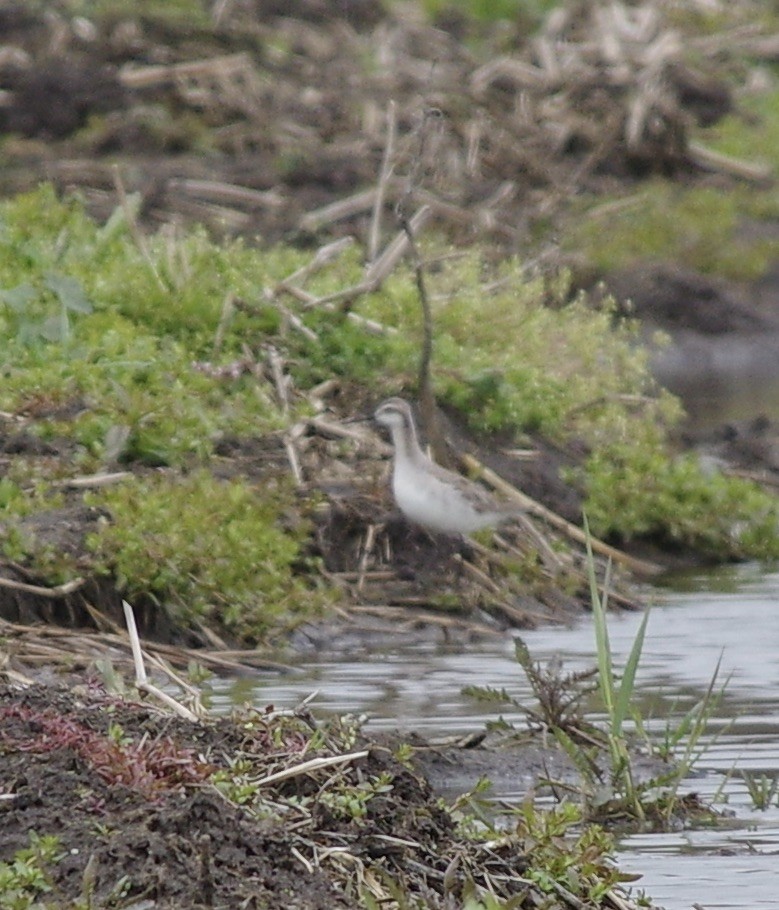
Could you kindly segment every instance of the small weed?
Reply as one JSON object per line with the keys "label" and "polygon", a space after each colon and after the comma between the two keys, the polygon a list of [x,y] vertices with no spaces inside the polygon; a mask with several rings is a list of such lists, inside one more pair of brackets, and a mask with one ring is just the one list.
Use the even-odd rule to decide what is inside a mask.
{"label": "small weed", "polygon": [[508,704],[526,717],[531,730],[562,730],[575,740],[590,742],[599,735],[596,729],[584,721],[581,702],[590,696],[595,689],[588,684],[595,674],[595,670],[563,674],[560,663],[553,661],[546,665],[533,661],[525,643],[518,636],[515,640],[515,659],[526,675],[538,704],[538,709],[531,708],[510,694],[504,689],[499,690],[489,687],[472,686],[463,688],[462,693],[486,702]]}
{"label": "small weed", "polygon": [[79,280],[57,271],[49,271],[39,280],[38,284],[24,283],[7,290],[0,289],[0,302],[6,304],[9,327],[21,344],[30,345],[42,342],[67,342],[71,336],[71,319],[74,314],[90,314],[93,309]]}
{"label": "small weed", "polygon": [[[514,656],[526,675],[538,702],[538,709],[530,708],[504,690],[468,686],[463,693],[498,704],[508,704],[526,716],[530,728],[552,733],[581,776],[578,792],[588,821],[648,822],[664,828],[689,815],[711,818],[715,814],[696,798],[678,795],[679,782],[688,774],[715,739],[702,740],[724,687],[718,688],[719,662],[703,697],[675,726],[668,726],[664,740],[658,748],[647,736],[642,718],[633,704],[636,677],[649,615],[647,611],[641,620],[622,674],[617,674],[612,659],[606,616],[607,602],[598,588],[588,526],[585,520],[597,663],[595,671],[565,674],[554,660],[546,668],[532,660],[524,643],[517,641]],[[653,779],[636,780],[626,726],[629,720],[653,752],[671,763],[667,772]],[[607,718],[606,730],[586,720],[581,703],[595,691],[592,681],[594,675]],[[546,782],[559,799],[574,788],[551,779]],[[513,730],[503,718],[489,725],[494,729]],[[473,809],[486,824],[487,815],[478,805]],[[608,592],[608,570],[604,587]]]}
{"label": "small weed", "polygon": [[[614,674],[606,617],[606,595],[601,599],[595,572],[595,564],[587,521],[585,516],[585,530],[587,537],[587,560],[596,644],[599,690],[606,710],[609,726],[606,732],[608,750],[611,766],[611,789],[620,802],[626,803],[632,815],[638,819],[643,819],[645,814],[641,798],[641,789],[635,784],[628,747],[624,734],[624,725],[629,715],[635,684],[635,678],[643,645],[649,612],[645,612],[640,624],[621,678],[618,685]],[[608,592],[608,571],[604,589]]]}
{"label": "small weed", "polygon": [[779,792],[779,778],[774,776],[770,777],[764,773],[759,776],[743,771],[742,776],[754,808],[761,811],[767,810],[774,802],[779,806],[777,796]]}
{"label": "small weed", "polygon": [[42,895],[52,890],[47,868],[64,858],[60,850],[59,839],[52,835],[39,835],[34,831],[29,834],[30,846],[17,851],[11,862],[0,862],[0,907],[4,910],[24,910],[40,906],[39,901]]}
{"label": "small weed", "polygon": [[0,742],[16,750],[40,754],[62,749],[71,749],[105,781],[110,785],[122,785],[141,792],[150,800],[158,799],[165,792],[175,791],[188,784],[202,783],[213,769],[198,759],[191,751],[179,749],[169,737],[134,742],[127,739],[118,726],[114,725],[108,734],[102,734],[71,718],[46,710],[37,710],[18,705],[11,705],[0,710],[0,721],[12,717],[29,724],[30,733],[22,737],[0,732]]}
{"label": "small weed", "polygon": [[611,857],[614,845],[610,835],[597,825],[582,826],[583,819],[579,809],[571,803],[564,803],[550,810],[540,810],[527,800],[516,812],[516,830],[530,863],[526,876],[547,893],[560,895],[560,887],[599,906],[611,889],[630,878],[618,871]]}
{"label": "small weed", "polygon": [[393,786],[393,776],[388,773],[384,773],[353,785],[345,783],[340,787],[331,785],[320,793],[319,802],[346,819],[357,820],[365,817],[368,812],[368,805],[375,796],[392,792]]}

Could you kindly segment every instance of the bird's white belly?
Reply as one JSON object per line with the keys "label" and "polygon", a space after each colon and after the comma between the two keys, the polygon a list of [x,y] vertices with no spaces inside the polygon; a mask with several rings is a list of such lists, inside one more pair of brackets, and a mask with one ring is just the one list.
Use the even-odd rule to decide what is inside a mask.
{"label": "bird's white belly", "polygon": [[496,515],[478,511],[459,490],[444,483],[434,476],[428,475],[420,476],[419,472],[406,470],[404,466],[398,466],[393,474],[393,492],[397,505],[408,519],[431,530],[449,534],[469,533],[494,523]]}

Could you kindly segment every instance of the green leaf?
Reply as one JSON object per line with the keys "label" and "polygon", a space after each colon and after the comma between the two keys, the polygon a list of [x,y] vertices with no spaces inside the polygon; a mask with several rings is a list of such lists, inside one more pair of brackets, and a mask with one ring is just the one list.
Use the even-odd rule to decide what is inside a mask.
{"label": "green leaf", "polygon": [[93,306],[86,296],[81,282],[76,279],[58,272],[47,272],[44,281],[45,285],[55,294],[66,309],[85,314],[93,313]]}
{"label": "green leaf", "polygon": [[616,735],[620,735],[623,723],[628,714],[635,685],[635,677],[642,650],[649,614],[649,610],[645,612],[633,643],[629,657],[624,670],[615,705],[615,712],[612,725],[612,732]]}
{"label": "green leaf", "polygon": [[588,520],[585,513],[583,520],[586,539],[587,559],[587,568],[590,587],[597,655],[599,683],[607,714],[613,722],[615,697],[613,671],[609,639],[604,606],[599,592],[595,570],[595,563]]}
{"label": "green leaf", "polygon": [[11,307],[15,312],[20,312],[28,306],[39,295],[36,290],[30,283],[24,283],[8,290],[0,290],[0,299]]}
{"label": "green leaf", "polygon": [[52,342],[60,342],[64,341],[69,337],[70,331],[69,322],[66,309],[63,306],[58,313],[46,319],[39,327],[39,334],[46,340]]}

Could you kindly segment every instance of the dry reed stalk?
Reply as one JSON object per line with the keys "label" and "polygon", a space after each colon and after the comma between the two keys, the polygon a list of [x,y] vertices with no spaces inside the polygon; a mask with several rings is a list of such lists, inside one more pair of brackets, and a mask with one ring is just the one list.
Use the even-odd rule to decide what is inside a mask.
{"label": "dry reed stalk", "polygon": [[369,749],[355,752],[312,759],[295,766],[286,768],[280,771],[254,781],[255,786],[260,787],[297,777],[323,769],[339,767],[366,758],[369,754]]}
{"label": "dry reed stalk", "polygon": [[[502,494],[523,506],[528,512],[540,517],[578,543],[585,544],[587,539],[583,530],[514,487],[470,454],[462,453],[460,459],[464,467],[472,474],[477,475]],[[638,575],[649,576],[660,574],[663,570],[661,566],[629,555],[599,540],[592,538],[592,547],[594,551],[623,565]]]}
{"label": "dry reed stalk", "polygon": [[13,590],[51,600],[63,598],[77,591],[86,584],[86,579],[78,577],[67,582],[51,588],[35,585],[4,578],[0,578],[0,587]]}
{"label": "dry reed stalk", "polygon": [[276,209],[281,207],[287,202],[277,190],[264,191],[229,183],[222,181],[188,178],[171,178],[166,185],[170,192],[182,192],[224,205],[238,205],[253,209]]}
{"label": "dry reed stalk", "polygon": [[167,292],[169,288],[162,278],[151,256],[148,245],[144,236],[140,229],[135,215],[130,204],[120,172],[119,166],[115,165],[112,169],[114,184],[121,208],[124,214],[128,229],[141,255],[161,290]]}
{"label": "dry reed stalk", "polygon": [[370,263],[375,260],[379,248],[381,229],[381,215],[387,193],[388,184],[392,175],[397,128],[397,113],[395,101],[390,101],[387,110],[386,121],[387,121],[385,145],[368,236],[367,253],[367,258]]}
{"label": "dry reed stalk", "polygon": [[149,682],[145,667],[143,655],[132,608],[127,602],[123,600],[123,606],[135,671],[135,685],[140,693],[154,696],[173,712],[183,718],[193,722],[198,722],[198,715],[181,704],[155,685]]}
{"label": "dry reed stalk", "polygon": [[90,475],[86,475],[53,482],[51,486],[75,489],[84,489],[99,488],[119,483],[133,476],[131,472],[125,471],[117,472],[102,472]]}

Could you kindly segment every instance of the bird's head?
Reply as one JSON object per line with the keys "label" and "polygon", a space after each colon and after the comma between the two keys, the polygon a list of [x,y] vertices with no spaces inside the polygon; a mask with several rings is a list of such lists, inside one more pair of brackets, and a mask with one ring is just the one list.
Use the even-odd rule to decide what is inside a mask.
{"label": "bird's head", "polygon": [[409,404],[404,400],[397,397],[393,397],[383,402],[376,410],[374,414],[374,419],[380,424],[391,430],[406,428],[413,425],[413,413]]}

